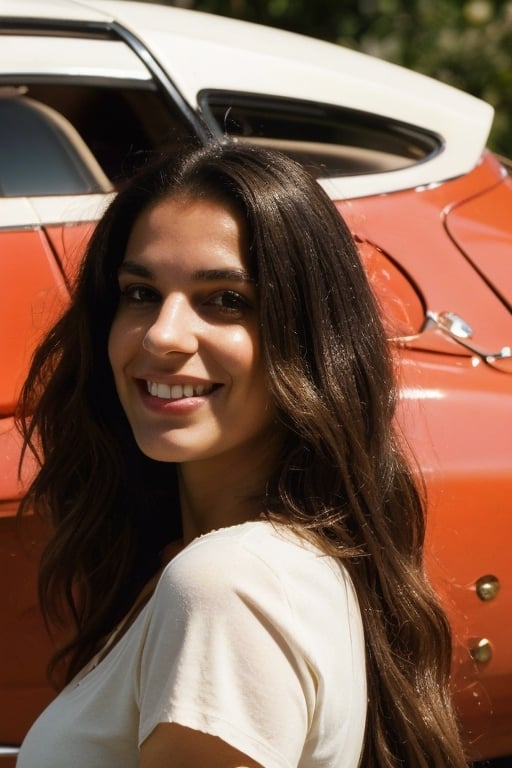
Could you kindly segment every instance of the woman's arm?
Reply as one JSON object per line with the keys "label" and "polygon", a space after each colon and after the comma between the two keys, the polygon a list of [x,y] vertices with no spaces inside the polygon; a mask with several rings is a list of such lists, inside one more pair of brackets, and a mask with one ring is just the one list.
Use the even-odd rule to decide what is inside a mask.
{"label": "woman's arm", "polygon": [[172,723],[165,723],[157,726],[150,735],[143,743],[140,750],[139,768],[198,768],[198,766],[208,766],[208,768],[265,768],[217,737],[179,725]]}

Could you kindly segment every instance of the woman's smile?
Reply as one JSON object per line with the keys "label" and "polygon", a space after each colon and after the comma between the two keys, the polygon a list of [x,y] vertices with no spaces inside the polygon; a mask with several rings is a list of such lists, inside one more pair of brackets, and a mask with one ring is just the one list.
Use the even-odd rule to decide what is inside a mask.
{"label": "woman's smile", "polygon": [[161,383],[150,381],[146,381],[147,390],[150,395],[159,399],[176,400],[187,398],[195,398],[208,395],[213,391],[214,385],[207,385],[203,384],[195,385],[191,383],[179,384],[173,384]]}
{"label": "woman's smile", "polygon": [[174,383],[139,379],[137,383],[140,393],[141,401],[150,412],[169,415],[179,415],[184,416],[191,413],[197,409],[205,406],[206,402],[222,385],[209,383]]}
{"label": "woman's smile", "polygon": [[260,347],[257,285],[248,263],[243,225],[238,213],[226,205],[211,201],[172,198],[157,203],[141,214],[133,227],[119,272],[120,300],[109,338],[109,355],[119,397],[139,447],[148,457],[161,461],[184,462],[210,458],[233,451],[237,456],[253,450],[260,441],[266,441],[274,419]]}

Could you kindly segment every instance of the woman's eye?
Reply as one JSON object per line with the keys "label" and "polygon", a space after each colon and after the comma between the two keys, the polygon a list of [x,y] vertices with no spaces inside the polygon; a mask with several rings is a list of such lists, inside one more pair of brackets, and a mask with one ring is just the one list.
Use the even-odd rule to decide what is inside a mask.
{"label": "woman's eye", "polygon": [[220,310],[224,314],[231,316],[240,316],[249,309],[249,302],[241,295],[234,291],[222,291],[214,296],[209,300],[209,304],[214,306]]}
{"label": "woman's eye", "polygon": [[157,302],[159,298],[158,294],[152,289],[146,286],[136,285],[130,285],[121,288],[121,298],[125,301],[130,304],[138,305]]}

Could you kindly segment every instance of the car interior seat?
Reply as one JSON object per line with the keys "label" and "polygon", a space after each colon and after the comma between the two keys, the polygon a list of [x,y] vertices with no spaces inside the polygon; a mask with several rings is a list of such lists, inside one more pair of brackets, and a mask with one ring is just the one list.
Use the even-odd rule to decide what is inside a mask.
{"label": "car interior seat", "polygon": [[3,95],[0,89],[0,196],[38,196],[98,193],[112,191],[112,186],[92,153],[73,126],[57,111],[40,102],[22,95]]}

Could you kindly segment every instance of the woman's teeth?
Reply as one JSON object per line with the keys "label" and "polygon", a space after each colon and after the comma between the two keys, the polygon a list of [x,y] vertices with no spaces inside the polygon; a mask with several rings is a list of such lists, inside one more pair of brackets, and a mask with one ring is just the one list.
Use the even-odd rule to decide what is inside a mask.
{"label": "woman's teeth", "polygon": [[155,397],[173,400],[201,396],[210,392],[212,388],[205,385],[179,384],[170,385],[166,384],[147,381],[147,389],[148,393]]}

